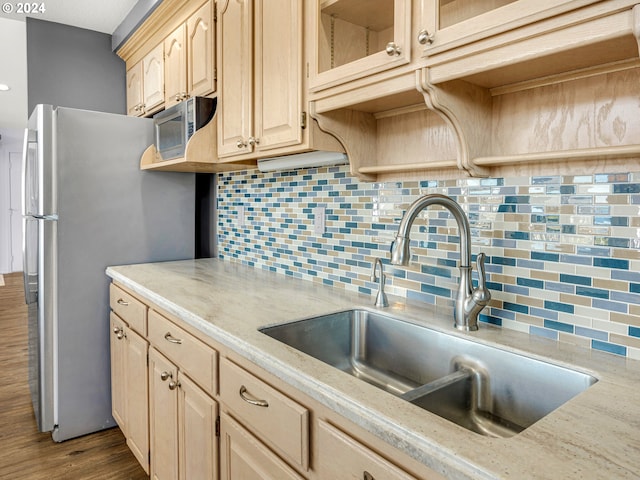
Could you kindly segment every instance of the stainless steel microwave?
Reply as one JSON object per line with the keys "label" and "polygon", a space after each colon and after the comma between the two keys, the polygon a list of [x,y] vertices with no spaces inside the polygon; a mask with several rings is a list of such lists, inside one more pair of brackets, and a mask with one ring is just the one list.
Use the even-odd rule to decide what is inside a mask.
{"label": "stainless steel microwave", "polygon": [[217,98],[192,97],[154,115],[155,143],[156,148],[162,159],[166,160],[183,157],[185,153],[187,142],[196,131],[204,126],[213,118],[216,108]]}

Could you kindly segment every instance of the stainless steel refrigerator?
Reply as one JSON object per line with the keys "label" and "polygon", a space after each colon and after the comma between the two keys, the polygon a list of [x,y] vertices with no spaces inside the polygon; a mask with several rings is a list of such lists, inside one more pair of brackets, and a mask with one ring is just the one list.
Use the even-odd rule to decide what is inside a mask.
{"label": "stainless steel refrigerator", "polygon": [[23,171],[24,275],[29,328],[29,381],[36,420],[40,431],[51,431],[54,441],[61,441],[116,425],[111,415],[108,281],[104,269],[109,265],[175,260],[194,258],[195,202],[195,174],[141,171],[138,163],[143,152],[153,141],[153,120],[45,105],[38,105],[31,116],[25,135]]}

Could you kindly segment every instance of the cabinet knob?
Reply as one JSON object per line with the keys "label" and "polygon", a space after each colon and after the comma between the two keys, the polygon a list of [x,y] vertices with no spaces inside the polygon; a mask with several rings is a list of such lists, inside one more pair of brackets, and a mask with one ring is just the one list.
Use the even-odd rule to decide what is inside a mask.
{"label": "cabinet knob", "polygon": [[401,53],[401,48],[394,42],[389,42],[386,46],[385,50],[388,55],[391,56],[399,56]]}
{"label": "cabinet knob", "polygon": [[375,480],[375,477],[368,472],[366,471],[364,471],[363,474],[363,480]]}
{"label": "cabinet knob", "polygon": [[418,41],[421,45],[432,44],[434,40],[434,35],[430,35],[426,29],[422,29],[418,34],[418,38],[417,36]]}
{"label": "cabinet knob", "polygon": [[123,327],[117,327],[117,326],[113,328],[113,332],[118,340],[122,339],[127,336],[125,335]]}
{"label": "cabinet knob", "polygon": [[248,143],[241,140],[238,140],[236,144],[237,146],[237,148],[241,149],[247,147]]}
{"label": "cabinet knob", "polygon": [[259,139],[252,136],[248,138],[248,144],[253,147],[254,146],[260,144]]}
{"label": "cabinet knob", "polygon": [[163,371],[160,376],[160,377],[162,381],[166,381],[167,379],[172,378],[172,374],[171,372]]}
{"label": "cabinet knob", "polygon": [[168,385],[170,391],[171,389],[172,391],[180,387],[180,382],[179,382],[172,380],[171,380]]}

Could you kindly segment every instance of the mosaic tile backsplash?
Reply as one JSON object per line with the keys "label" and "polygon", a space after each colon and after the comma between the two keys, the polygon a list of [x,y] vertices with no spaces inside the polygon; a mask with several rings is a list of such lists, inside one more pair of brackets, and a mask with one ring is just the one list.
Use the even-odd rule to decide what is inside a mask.
{"label": "mosaic tile backsplash", "polygon": [[[618,173],[589,175],[365,183],[350,175],[348,166],[265,173],[254,171],[218,174],[218,229],[219,255],[222,259],[346,289],[373,294],[376,288],[370,279],[372,264],[376,257],[384,259],[388,293],[439,305],[453,305],[458,279],[459,240],[456,223],[442,207],[429,207],[415,222],[411,232],[412,261],[409,267],[396,267],[389,264],[389,249],[402,214],[410,203],[424,193],[438,193],[452,196],[468,214],[472,231],[473,260],[479,252],[485,252],[488,285],[492,293],[491,305],[483,310],[480,321],[640,360],[640,173]],[[324,210],[326,226],[323,234],[314,233],[314,218]]]}

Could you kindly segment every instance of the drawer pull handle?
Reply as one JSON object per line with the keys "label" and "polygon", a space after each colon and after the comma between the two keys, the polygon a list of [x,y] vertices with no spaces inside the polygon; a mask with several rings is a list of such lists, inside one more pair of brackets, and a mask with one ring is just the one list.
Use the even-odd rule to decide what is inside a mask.
{"label": "drawer pull handle", "polygon": [[245,386],[243,384],[239,390],[239,394],[242,399],[246,402],[252,405],[263,407],[268,407],[269,405],[267,401],[265,400],[260,400],[253,397],[247,394],[247,390]]}
{"label": "drawer pull handle", "polygon": [[182,339],[179,339],[172,336],[170,332],[167,332],[164,337],[168,342],[176,344],[182,344]]}
{"label": "drawer pull handle", "polygon": [[126,301],[121,298],[117,300],[117,302],[118,304],[124,306],[129,306],[129,302]]}

